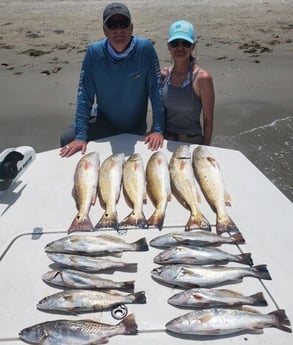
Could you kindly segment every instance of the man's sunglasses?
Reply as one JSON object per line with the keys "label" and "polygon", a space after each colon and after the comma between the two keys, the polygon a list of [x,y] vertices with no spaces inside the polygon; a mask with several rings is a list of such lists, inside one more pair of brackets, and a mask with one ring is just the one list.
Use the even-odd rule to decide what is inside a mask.
{"label": "man's sunglasses", "polygon": [[185,40],[181,40],[178,39],[174,40],[170,42],[169,43],[172,48],[175,48],[179,46],[180,45],[181,45],[185,48],[190,48],[192,44],[192,43],[189,42]]}
{"label": "man's sunglasses", "polygon": [[130,23],[131,22],[127,19],[117,20],[113,20],[109,19],[106,23],[106,25],[110,30],[121,29],[125,29],[129,27]]}

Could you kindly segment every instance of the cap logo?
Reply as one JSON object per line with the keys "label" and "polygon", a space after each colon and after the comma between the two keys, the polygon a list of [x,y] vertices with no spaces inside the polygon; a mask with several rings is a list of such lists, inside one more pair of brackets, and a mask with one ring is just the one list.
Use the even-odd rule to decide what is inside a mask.
{"label": "cap logo", "polygon": [[189,31],[188,27],[186,25],[178,24],[175,26],[175,28],[174,32],[183,32],[188,33]]}

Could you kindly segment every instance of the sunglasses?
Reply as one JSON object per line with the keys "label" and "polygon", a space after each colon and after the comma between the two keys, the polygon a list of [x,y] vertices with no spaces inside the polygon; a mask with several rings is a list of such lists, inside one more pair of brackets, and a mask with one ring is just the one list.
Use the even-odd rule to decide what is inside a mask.
{"label": "sunglasses", "polygon": [[131,22],[127,19],[117,20],[113,20],[109,19],[106,23],[107,28],[111,30],[120,29],[125,29],[129,27],[130,23]]}
{"label": "sunglasses", "polygon": [[189,42],[185,40],[181,40],[177,39],[178,40],[174,40],[170,42],[169,43],[172,48],[175,48],[179,46],[180,45],[184,47],[185,48],[190,48],[192,44],[192,43]]}

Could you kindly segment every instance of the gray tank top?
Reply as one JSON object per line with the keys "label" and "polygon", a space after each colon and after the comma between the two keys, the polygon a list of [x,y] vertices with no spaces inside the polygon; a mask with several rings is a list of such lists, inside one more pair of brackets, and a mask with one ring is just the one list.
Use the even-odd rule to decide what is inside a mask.
{"label": "gray tank top", "polygon": [[202,131],[200,119],[202,108],[201,98],[194,92],[192,82],[196,78],[199,71],[192,77],[192,74],[190,70],[189,82],[184,84],[180,87],[172,86],[170,80],[170,74],[169,69],[163,85],[163,92],[166,124],[165,129],[170,132],[179,134],[194,135],[201,135]]}

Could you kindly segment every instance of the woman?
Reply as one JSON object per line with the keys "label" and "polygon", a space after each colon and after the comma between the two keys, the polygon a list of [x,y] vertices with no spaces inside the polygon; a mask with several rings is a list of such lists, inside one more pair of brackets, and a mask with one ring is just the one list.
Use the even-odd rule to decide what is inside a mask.
{"label": "woman", "polygon": [[[169,30],[168,47],[173,60],[173,67],[162,68],[164,102],[166,123],[165,132],[165,138],[169,140],[181,141],[193,144],[197,144],[210,145],[213,128],[213,117],[215,97],[212,76],[206,71],[198,66],[195,58],[192,54],[195,48],[195,35],[193,25],[187,21],[181,20],[172,24]],[[203,113],[202,124],[200,118]]]}

